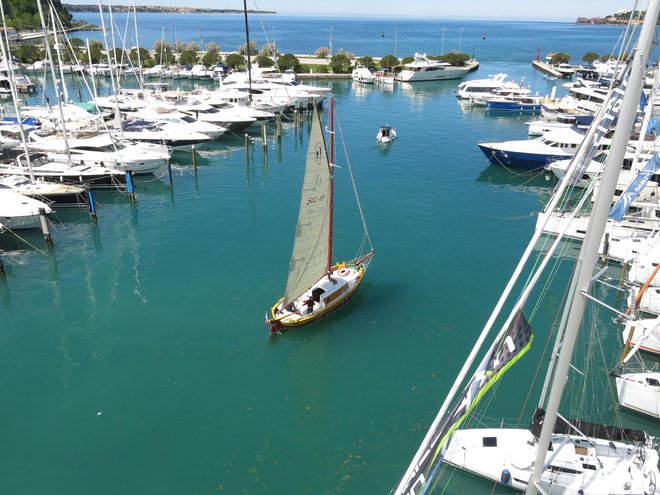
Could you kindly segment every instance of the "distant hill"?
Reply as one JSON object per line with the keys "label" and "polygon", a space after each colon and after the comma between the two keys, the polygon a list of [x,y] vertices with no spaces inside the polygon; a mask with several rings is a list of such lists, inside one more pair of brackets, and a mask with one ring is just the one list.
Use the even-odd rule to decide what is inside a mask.
{"label": "distant hill", "polygon": [[[634,13],[630,10],[620,10],[605,17],[579,17],[576,22],[579,24],[599,24],[603,25],[620,24],[624,25],[628,23],[632,12],[633,22],[635,24],[640,24],[644,21],[645,11],[635,11]],[[660,23],[660,21],[656,24]]]}
{"label": "distant hill", "polygon": [[[245,11],[241,9],[221,9],[199,8],[180,6],[169,7],[167,6],[138,6],[134,7],[137,12],[156,13],[200,13],[223,14],[241,14]],[[64,4],[63,7],[69,12],[98,12],[98,4]],[[112,5],[113,12],[133,12],[133,6],[123,5]],[[277,14],[273,11],[261,11],[247,10],[251,14],[257,13],[266,14]],[[108,10],[107,6],[103,5],[102,7],[104,11]]]}
{"label": "distant hill", "polygon": [[[8,25],[20,30],[29,30],[41,28],[41,24],[36,1],[32,0],[2,0],[2,3]],[[56,12],[62,23],[66,27],[71,26],[72,16],[62,5],[60,0],[52,0]],[[49,14],[48,9],[44,7],[44,15],[47,19]]]}

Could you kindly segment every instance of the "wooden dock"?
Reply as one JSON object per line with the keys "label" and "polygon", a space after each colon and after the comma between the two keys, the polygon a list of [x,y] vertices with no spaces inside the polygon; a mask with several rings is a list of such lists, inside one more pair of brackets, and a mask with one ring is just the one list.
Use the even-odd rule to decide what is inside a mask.
{"label": "wooden dock", "polygon": [[555,69],[549,64],[535,59],[532,63],[533,67],[545,73],[560,79],[564,77],[564,75]]}

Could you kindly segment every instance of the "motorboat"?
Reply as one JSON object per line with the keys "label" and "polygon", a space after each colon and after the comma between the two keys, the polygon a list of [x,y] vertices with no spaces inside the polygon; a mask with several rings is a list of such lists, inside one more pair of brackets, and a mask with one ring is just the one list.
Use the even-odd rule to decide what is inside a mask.
{"label": "motorboat", "polygon": [[351,76],[352,80],[359,83],[368,84],[374,84],[376,80],[376,75],[370,71],[367,67],[359,63],[353,70]]}
{"label": "motorboat", "polygon": [[24,153],[16,157],[16,163],[0,163],[0,173],[4,174],[19,175],[26,177],[33,177],[38,180],[43,180],[59,182],[65,184],[81,185],[96,189],[113,189],[124,190],[126,183],[126,172],[110,167],[75,163],[65,160],[55,160],[43,154],[30,154],[28,161]]}
{"label": "motorboat", "polygon": [[86,204],[83,187],[46,181],[44,180],[32,181],[27,177],[20,175],[5,175],[0,177],[0,188],[8,187],[23,195],[54,206],[61,207],[79,207]]}
{"label": "motorboat", "polygon": [[[457,98],[464,100],[473,100],[477,101],[493,94],[498,94],[497,91],[501,89],[512,90],[522,88],[521,84],[516,83],[513,81],[506,81],[508,75],[504,73],[491,75],[485,79],[475,79],[463,81],[458,85],[458,89],[456,93]],[[511,93],[498,93],[503,96]]]}
{"label": "motorboat", "polygon": [[436,61],[428,59],[426,54],[415,53],[413,62],[405,65],[403,70],[395,78],[402,82],[412,82],[459,79],[465,76],[469,71],[469,67],[457,67],[445,62]]}
{"label": "motorboat", "polygon": [[149,174],[166,165],[171,155],[171,151],[167,146],[157,142],[149,143],[129,140],[122,138],[121,134],[115,135],[108,132],[90,132],[85,135],[78,134],[74,137],[69,137],[65,140],[61,133],[44,134],[38,131],[34,131],[29,134],[30,140],[29,147],[45,154],[53,160],[66,162],[70,159],[74,163],[105,167],[109,166],[122,171],[129,170],[136,174]]}
{"label": "motorboat", "polygon": [[541,111],[543,97],[537,96],[511,96],[507,97],[501,97],[486,101],[485,105],[487,109],[502,111],[514,111],[519,113],[523,112],[528,113],[537,113]]}
{"label": "motorboat", "polygon": [[38,228],[40,225],[40,209],[46,214],[52,213],[52,209],[46,203],[26,196],[20,193],[8,186],[0,184],[0,224],[7,229],[13,230]]}
{"label": "motorboat", "polygon": [[208,135],[192,131],[182,125],[172,122],[159,122],[137,119],[122,122],[122,129],[110,131],[114,137],[121,138],[147,143],[165,145],[175,150],[191,150],[193,145],[198,149],[208,143],[212,140]]}
{"label": "motorboat", "polygon": [[554,67],[556,71],[560,73],[562,78],[572,78],[575,73],[575,68],[573,68],[570,64],[566,63],[561,63]]}
{"label": "motorboat", "polygon": [[388,143],[393,141],[397,138],[396,130],[388,125],[380,127],[380,128],[376,136],[376,140],[380,143]]}
{"label": "motorboat", "polygon": [[[479,147],[489,160],[494,164],[506,167],[531,171],[543,169],[552,161],[571,158],[584,138],[584,134],[572,128],[551,131],[538,138],[529,140],[515,140],[503,142],[496,142],[478,143]],[[602,149],[609,144],[609,140],[604,140],[598,147]]]}

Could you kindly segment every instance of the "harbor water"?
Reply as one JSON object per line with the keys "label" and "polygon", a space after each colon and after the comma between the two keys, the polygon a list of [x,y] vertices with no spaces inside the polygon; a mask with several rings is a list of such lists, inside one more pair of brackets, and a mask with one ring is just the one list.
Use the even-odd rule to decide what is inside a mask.
{"label": "harbor water", "polygon": [[[195,168],[190,153],[177,152],[172,159],[172,186],[166,172],[136,179],[136,203],[119,193],[97,193],[98,225],[83,211],[57,211],[51,231],[55,246],[48,251],[38,231],[0,238],[6,276],[0,279],[0,439],[0,491],[15,495],[43,493],[65,494],[387,494],[406,469],[531,236],[537,213],[549,199],[554,183],[543,174],[521,174],[490,165],[475,143],[526,138],[526,117],[461,107],[455,96],[458,80],[389,87],[365,86],[342,80],[312,83],[332,86],[338,117],[336,185],[335,259],[352,259],[361,240],[361,226],[341,145],[344,141],[376,254],[360,290],[347,306],[333,316],[301,330],[270,337],[263,316],[284,291],[299,202],[309,123],[285,122],[281,140],[270,123],[265,149],[259,127],[250,128],[247,160],[243,135],[227,136],[198,153]],[[469,79],[503,71],[541,94],[550,94],[555,84],[530,67],[537,50],[566,52],[578,60],[586,51],[611,52],[623,28],[555,23],[442,22],[418,21],[431,35],[414,43],[402,26],[398,31],[399,52],[432,51],[447,25],[446,50],[453,49],[463,24],[463,52],[473,45],[482,65]],[[550,302],[531,322],[537,338],[532,349],[504,378],[488,410],[489,416],[530,419],[535,400],[525,403],[530,376],[534,374],[557,309]],[[276,27],[276,37],[287,39],[287,51],[309,53],[328,42],[307,39],[310,24],[333,26],[335,45],[359,54],[382,55],[395,52],[364,41],[349,47],[348,24],[355,22],[355,31],[393,34],[395,21],[286,18],[287,28]],[[448,493],[492,493],[490,484],[455,473]],[[623,411],[623,425],[660,433],[657,423]],[[397,142],[378,145],[375,134],[384,123],[397,128]],[[189,41],[198,23],[227,22],[223,16],[187,16]],[[230,39],[206,40],[239,46],[238,27]],[[611,327],[611,352],[621,342],[617,329]],[[553,287],[548,298],[557,303],[564,288]],[[519,40],[531,40],[523,51]]]}

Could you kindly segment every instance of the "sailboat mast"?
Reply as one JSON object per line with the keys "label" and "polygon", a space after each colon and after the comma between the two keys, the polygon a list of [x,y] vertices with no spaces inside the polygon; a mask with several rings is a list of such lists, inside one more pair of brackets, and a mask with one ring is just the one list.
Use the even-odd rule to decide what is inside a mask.
{"label": "sailboat mast", "polygon": [[[71,155],[68,143],[68,138],[65,119],[62,107],[62,94],[60,93],[59,86],[55,71],[55,65],[48,36],[48,28],[45,19],[41,3],[42,0],[37,0],[37,5],[41,24],[44,30],[44,40],[46,51],[48,64],[49,64],[55,92],[59,114],[61,121],[61,127],[65,144],[68,164],[72,165]],[[55,34],[55,40],[57,39]]]}
{"label": "sailboat mast", "polygon": [[7,62],[7,67],[10,76],[9,83],[12,96],[12,102],[17,119],[17,123],[19,130],[25,155],[26,163],[29,173],[30,181],[34,183],[35,179],[30,160],[28,144],[28,138],[23,124],[18,102],[19,98],[14,75],[13,64],[7,30],[4,8],[0,1],[0,14],[2,19],[2,23],[4,36],[0,34],[0,48],[3,60]]}
{"label": "sailboat mast", "polygon": [[247,68],[248,77],[249,93],[249,100],[252,101],[252,89],[251,82],[252,84],[251,73],[250,43],[248,21],[247,0],[243,0],[244,6],[245,32],[246,30],[246,46]]}
{"label": "sailboat mast", "polygon": [[328,243],[328,254],[327,267],[328,275],[331,271],[332,265],[333,218],[334,198],[334,183],[333,176],[334,154],[334,139],[335,135],[334,128],[334,98],[330,97],[330,142],[329,165],[329,220]]}
{"label": "sailboat mast", "polygon": [[578,259],[573,283],[574,291],[567,303],[568,316],[566,320],[565,336],[556,366],[546,410],[545,420],[538,440],[535,467],[525,495],[535,495],[539,491],[537,485],[545,468],[545,460],[558,414],[562,394],[587,300],[586,295],[591,284],[593,269],[607,220],[630,134],[636,117],[636,111],[640,96],[645,68],[648,59],[660,8],[660,0],[650,0],[633,59],[627,87],[617,88],[613,91],[625,91],[611,149],[606,163],[598,192]]}

